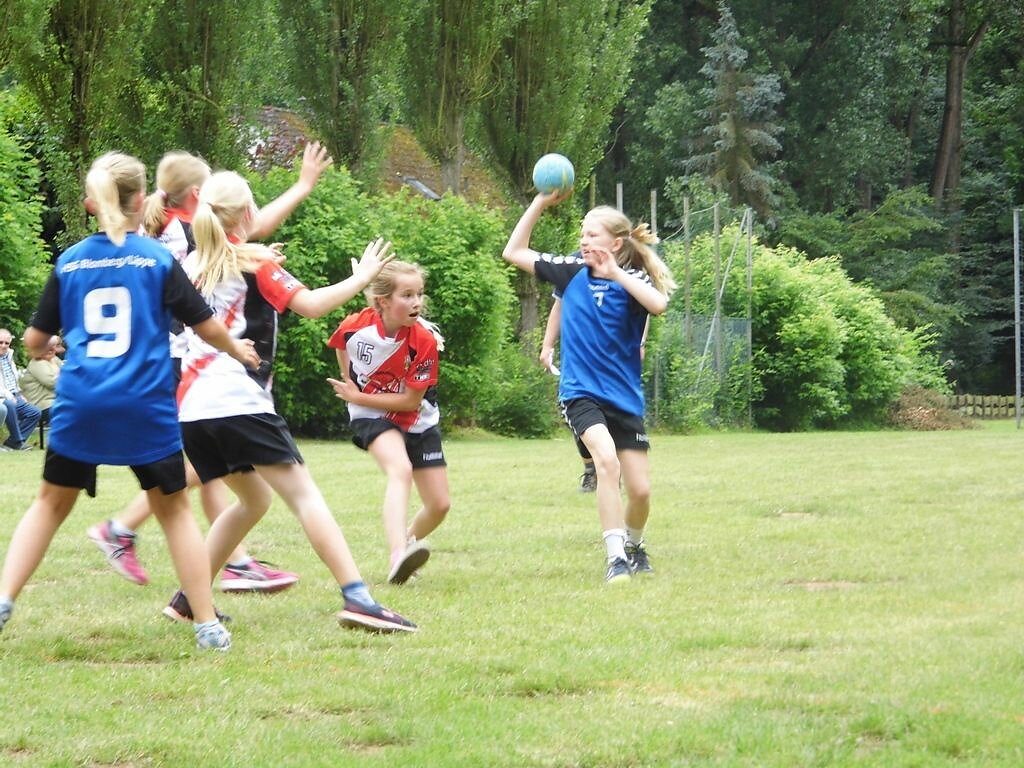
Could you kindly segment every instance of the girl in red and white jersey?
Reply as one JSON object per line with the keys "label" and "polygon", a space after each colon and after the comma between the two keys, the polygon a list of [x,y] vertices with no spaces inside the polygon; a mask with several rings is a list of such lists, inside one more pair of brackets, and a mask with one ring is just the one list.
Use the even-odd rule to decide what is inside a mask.
{"label": "girl in red and white jersey", "polygon": [[[428,560],[430,552],[425,538],[443,522],[450,507],[446,462],[442,447],[436,391],[438,372],[438,352],[444,342],[435,328],[420,317],[424,304],[424,273],[417,265],[394,261],[384,267],[365,292],[370,307],[343,320],[327,344],[336,350],[342,379],[329,379],[338,397],[347,401],[355,445],[371,454],[387,477],[382,517],[390,555],[388,581],[401,585]],[[423,505],[406,528],[407,511],[413,481]]]}
{"label": "girl in red and white jersey", "polygon": [[[196,248],[192,231],[192,219],[198,203],[199,190],[211,175],[211,170],[205,161],[187,152],[175,151],[164,155],[157,168],[156,177],[157,190],[146,198],[143,212],[142,233],[159,241],[179,263]],[[148,584],[148,575],[136,557],[136,531],[152,514],[146,495],[140,493],[118,517],[92,526],[87,532],[89,537],[108,557],[109,565],[126,578],[140,585]],[[314,142],[306,145],[298,180],[281,195],[258,211],[249,235],[253,240],[269,236],[311,192],[322,173],[333,163],[325,148]],[[241,543],[230,556],[220,575],[220,588],[227,592],[274,592],[288,588],[299,580],[298,574],[273,568],[251,556]],[[204,513],[211,524],[231,501],[222,482],[213,481],[200,486],[200,494]],[[187,343],[181,324],[173,323],[170,344],[176,374],[180,376],[180,365]],[[200,485],[198,478],[190,466],[186,465],[189,488]]]}
{"label": "girl in red and white jersey", "polygon": [[[184,262],[185,271],[234,338],[252,340],[263,362],[251,376],[243,366],[235,364],[190,331],[178,392],[179,417],[186,452],[202,482],[222,478],[240,500],[224,511],[211,526],[206,542],[213,573],[223,565],[228,555],[269,508],[272,488],[297,516],[313,548],[338,581],[345,605],[337,618],[343,626],[380,631],[415,631],[416,625],[382,606],[370,597],[340,528],[311,476],[284,420],[276,413],[269,388],[277,331],[277,314],[289,309],[313,319],[336,309],[363,290],[391,258],[390,244],[378,239],[367,246],[360,262],[353,261],[353,275],[341,282],[311,291],[278,264],[278,250],[246,242],[247,231],[257,213],[248,183],[234,172],[215,173],[202,187],[192,226],[197,248]],[[187,607],[179,593],[164,612],[177,619]]]}

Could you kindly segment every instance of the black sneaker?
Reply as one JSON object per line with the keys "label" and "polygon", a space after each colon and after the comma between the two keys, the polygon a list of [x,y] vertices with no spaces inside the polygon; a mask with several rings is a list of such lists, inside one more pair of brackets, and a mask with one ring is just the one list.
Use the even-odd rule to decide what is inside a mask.
{"label": "black sneaker", "polygon": [[653,573],[654,571],[643,543],[635,544],[626,541],[625,550],[627,563],[630,569],[633,574],[646,574]]}
{"label": "black sneaker", "polygon": [[[175,621],[183,623],[194,623],[194,618],[192,610],[186,597],[183,591],[179,590],[175,594],[171,601],[162,611],[163,615]],[[231,621],[231,617],[226,615],[222,614],[215,608],[216,618],[222,623],[226,623]]]}
{"label": "black sneaker", "polygon": [[416,632],[418,628],[414,623],[377,603],[370,607],[346,600],[342,611],[337,614],[337,618],[340,624],[345,627],[380,633],[405,632]]}
{"label": "black sneaker", "polygon": [[608,563],[608,566],[605,579],[606,583],[610,584],[617,583],[629,580],[631,576],[631,570],[626,560],[616,557]]}
{"label": "black sneaker", "polygon": [[578,490],[581,493],[592,493],[596,491],[597,487],[597,482],[596,471],[588,470],[581,475],[579,483]]}

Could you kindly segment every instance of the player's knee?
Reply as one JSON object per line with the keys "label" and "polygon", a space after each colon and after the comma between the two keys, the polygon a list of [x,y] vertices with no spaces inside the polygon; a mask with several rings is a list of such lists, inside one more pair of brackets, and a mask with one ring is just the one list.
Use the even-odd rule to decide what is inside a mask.
{"label": "player's knee", "polygon": [[428,509],[429,513],[438,523],[444,520],[451,508],[450,499],[445,498],[432,503]]}
{"label": "player's knee", "polygon": [[618,477],[621,470],[620,462],[615,454],[613,453],[603,456],[594,456],[594,463],[595,469],[599,477]]}

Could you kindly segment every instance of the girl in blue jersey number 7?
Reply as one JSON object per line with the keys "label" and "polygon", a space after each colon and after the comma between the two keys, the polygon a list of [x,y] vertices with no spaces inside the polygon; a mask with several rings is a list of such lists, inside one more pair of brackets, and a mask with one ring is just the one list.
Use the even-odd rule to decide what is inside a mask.
{"label": "girl in blue jersey number 7", "polygon": [[[567,198],[570,192],[538,193],[517,223],[502,254],[505,260],[553,285],[562,292],[560,403],[565,420],[593,456],[597,475],[597,504],[607,556],[606,582],[611,583],[627,580],[633,574],[653,572],[643,539],[650,508],[648,457],[649,443],[644,423],[645,407],[641,378],[641,346],[648,314],[663,314],[675,285],[668,270],[651,246],[659,241],[643,224],[634,227],[623,213],[605,205],[593,209],[582,220],[579,251],[566,257],[539,253],[528,246],[532,230],[545,210]],[[624,510],[619,490],[621,476],[628,501]]]}
{"label": "girl in blue jersey number 7", "polygon": [[210,344],[252,369],[260,362],[251,344],[231,337],[169,252],[156,241],[137,235],[146,181],[144,165],[133,157],[109,152],[95,161],[86,177],[86,209],[96,217],[102,230],[65,251],[57,261],[24,337],[29,350],[44,349],[51,336],[62,331],[68,351],[51,411],[50,437],[39,493],[14,532],[0,577],[0,630],[11,615],[15,599],[41,561],[55,533],[68,516],[82,488],[94,497],[97,464],[131,465],[164,531],[177,573],[193,605],[195,633],[199,647],[227,651],[231,637],[215,616],[211,595],[209,566],[198,527],[189,507],[168,340],[172,314]]}

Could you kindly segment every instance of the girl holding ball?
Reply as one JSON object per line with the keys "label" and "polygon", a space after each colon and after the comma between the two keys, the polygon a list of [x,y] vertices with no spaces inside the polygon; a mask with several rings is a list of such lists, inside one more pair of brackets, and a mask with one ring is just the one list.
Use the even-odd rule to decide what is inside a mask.
{"label": "girl holding ball", "polygon": [[[641,378],[642,343],[647,316],[663,314],[675,284],[667,268],[651,246],[658,242],[645,223],[635,227],[623,213],[609,206],[599,206],[586,213],[581,226],[579,252],[566,256],[539,253],[529,247],[531,232],[545,210],[568,198],[571,190],[537,194],[513,230],[502,254],[505,260],[551,284],[562,294],[560,404],[566,421],[594,459],[597,477],[597,505],[607,556],[606,583],[626,581],[634,574],[653,572],[645,547],[644,533],[650,510],[648,439],[644,424],[645,406]],[[628,499],[624,508],[619,492],[620,477]]]}

